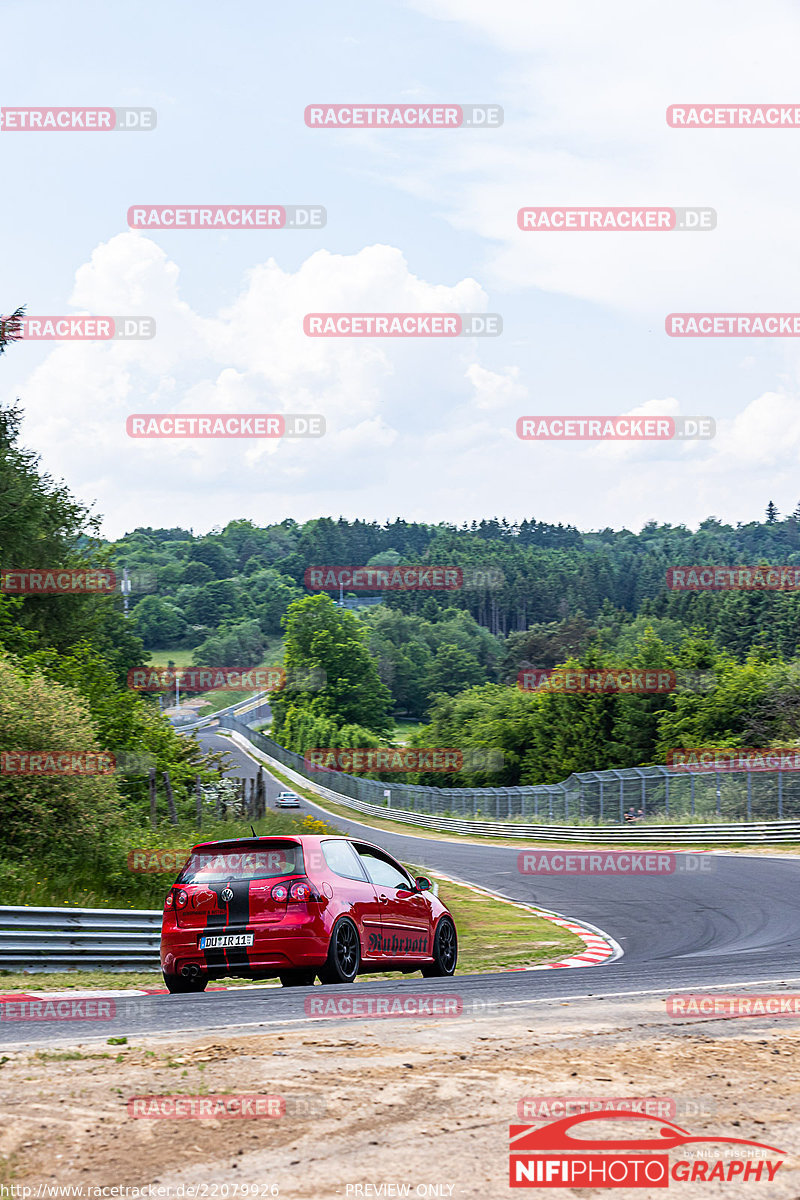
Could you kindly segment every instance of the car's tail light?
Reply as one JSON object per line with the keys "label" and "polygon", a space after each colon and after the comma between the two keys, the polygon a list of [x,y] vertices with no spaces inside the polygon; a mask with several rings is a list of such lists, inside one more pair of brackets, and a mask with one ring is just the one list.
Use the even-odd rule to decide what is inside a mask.
{"label": "car's tail light", "polygon": [[279,902],[283,902],[287,900],[289,892],[287,886],[283,884],[276,884],[271,890],[271,895],[273,899]]}
{"label": "car's tail light", "polygon": [[185,908],[188,902],[189,897],[186,891],[182,890],[177,893],[175,901],[176,906],[179,908]]}
{"label": "car's tail light", "polygon": [[165,909],[169,909],[173,907],[174,903],[174,898],[172,892],[167,894],[165,899],[164,906]]}
{"label": "car's tail light", "polygon": [[321,898],[307,879],[300,879],[291,883],[289,887],[289,899],[297,901],[319,901]]}

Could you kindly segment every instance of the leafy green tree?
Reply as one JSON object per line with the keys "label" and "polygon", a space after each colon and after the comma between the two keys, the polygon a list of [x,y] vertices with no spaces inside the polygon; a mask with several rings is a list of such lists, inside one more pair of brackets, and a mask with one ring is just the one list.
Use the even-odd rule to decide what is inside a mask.
{"label": "leafy green tree", "polygon": [[[84,701],[73,689],[57,684],[34,669],[25,672],[6,658],[0,656],[0,757],[3,798],[2,851],[10,859],[36,855],[41,860],[57,856],[61,862],[76,861],[102,851],[103,840],[120,824],[118,797],[110,760],[106,759],[105,773],[98,773],[98,755],[105,749]],[[18,773],[24,765],[20,755],[58,755],[71,753],[91,756],[94,773],[58,774]]]}
{"label": "leafy green tree", "polygon": [[281,631],[281,622],[290,605],[294,600],[302,598],[303,593],[290,576],[283,575],[272,569],[260,569],[249,576],[246,586],[255,614],[265,634],[278,635]]}
{"label": "leafy green tree", "polygon": [[85,556],[78,553],[79,542],[87,538],[91,544],[98,533],[99,521],[86,506],[74,500],[64,485],[55,483],[50,476],[39,471],[37,455],[17,445],[23,413],[19,405],[0,409],[0,551],[4,568],[16,568],[73,565],[87,565]]}
{"label": "leafy green tree", "polygon": [[22,338],[22,330],[21,321],[24,315],[26,306],[21,306],[14,311],[9,317],[0,320],[0,356],[4,353],[7,346],[12,344]]}
{"label": "leafy green tree", "polygon": [[202,625],[217,626],[224,622],[251,615],[249,601],[243,605],[244,593],[240,585],[232,580],[215,580],[197,588],[193,596],[184,606],[184,614],[188,622]]}
{"label": "leafy green tree", "polygon": [[214,571],[206,563],[201,561],[192,560],[187,562],[182,572],[180,581],[185,584],[196,585],[201,585],[212,581],[215,577]]}
{"label": "leafy green tree", "polygon": [[191,793],[196,775],[209,781],[222,760],[218,754],[204,756],[196,740],[178,734],[167,720],[161,716],[154,702],[132,688],[119,689],[112,668],[98,657],[92,644],[85,642],[77,644],[70,655],[61,655],[52,650],[41,650],[17,660],[16,669],[27,677],[50,681],[54,689],[67,688],[88,713],[102,748],[133,764],[136,769],[117,776],[117,791],[127,812],[144,817],[148,803],[145,777],[150,766],[155,767],[160,780],[162,771],[169,771],[178,799],[183,801],[187,815],[195,810]]}
{"label": "leafy green tree", "polygon": [[204,641],[194,652],[193,661],[197,666],[224,667],[243,669],[254,667],[263,661],[266,651],[266,646],[258,620],[246,620],[233,622],[220,628],[217,633]]}
{"label": "leafy green tree", "polygon": [[479,684],[485,680],[485,673],[474,657],[460,647],[450,644],[441,644],[437,649],[428,677],[428,683],[431,695],[442,693],[453,695],[465,688]]}
{"label": "leafy green tree", "polygon": [[186,634],[187,626],[185,618],[177,607],[155,595],[146,595],[132,608],[130,619],[134,622],[137,633],[147,647],[175,647]]}
{"label": "leafy green tree", "polygon": [[597,635],[597,630],[580,612],[559,622],[541,623],[533,625],[523,632],[511,632],[506,640],[504,656],[501,667],[502,678],[509,683],[515,683],[520,671],[526,668],[548,669],[570,657],[580,657]]}
{"label": "leafy green tree", "polygon": [[[660,717],[670,708],[671,693],[635,694],[619,694],[614,700],[611,735],[611,765],[623,767],[644,765],[655,761]],[[634,669],[658,671],[673,669],[677,660],[649,625],[644,631],[629,662]]]}
{"label": "leafy green tree", "polygon": [[235,566],[235,556],[224,545],[219,539],[210,537],[201,540],[192,545],[189,555],[189,561],[203,563],[212,571],[215,578],[219,580],[228,579],[233,573]]}
{"label": "leafy green tree", "polygon": [[[66,568],[113,567],[110,548],[101,546],[98,537],[99,518],[72,497],[67,488],[40,471],[37,456],[18,444],[22,410],[17,406],[0,410],[0,562],[3,568]],[[22,645],[49,646],[63,652],[80,639],[92,641],[96,651],[114,666],[118,683],[123,685],[128,669],[143,662],[143,645],[125,619],[118,595],[78,594],[0,597],[6,616],[0,620],[0,646],[17,652]]]}
{"label": "leafy green tree", "polygon": [[323,679],[324,686],[277,691],[272,699],[274,736],[280,741],[283,726],[290,706],[309,710],[313,715],[334,719],[339,727],[354,723],[379,734],[388,734],[394,725],[390,717],[391,695],[380,680],[376,665],[367,648],[367,630],[351,612],[339,608],[326,595],[316,595],[292,602],[285,617],[285,668],[289,679]]}

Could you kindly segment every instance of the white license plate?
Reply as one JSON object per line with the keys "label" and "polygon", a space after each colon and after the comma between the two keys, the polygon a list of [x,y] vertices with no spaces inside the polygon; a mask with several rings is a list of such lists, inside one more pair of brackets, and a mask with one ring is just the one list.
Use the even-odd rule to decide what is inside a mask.
{"label": "white license plate", "polygon": [[232,947],[253,946],[254,936],[251,932],[250,934],[200,936],[199,948],[203,949]]}

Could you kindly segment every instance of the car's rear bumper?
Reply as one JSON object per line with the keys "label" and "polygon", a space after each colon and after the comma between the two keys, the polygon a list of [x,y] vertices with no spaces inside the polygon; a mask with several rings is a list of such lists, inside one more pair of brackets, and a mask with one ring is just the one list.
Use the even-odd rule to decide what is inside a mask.
{"label": "car's rear bumper", "polygon": [[[250,974],[304,967],[321,966],[326,960],[328,948],[328,936],[322,929],[286,928],[274,927],[267,930],[256,926],[232,930],[216,927],[212,930],[189,930],[173,929],[161,936],[161,969],[168,974],[179,974],[184,966],[196,965],[208,977],[219,977],[230,974]],[[216,935],[228,932],[253,933],[253,945],[244,947],[215,948],[211,950],[199,949],[199,937],[206,932]]]}

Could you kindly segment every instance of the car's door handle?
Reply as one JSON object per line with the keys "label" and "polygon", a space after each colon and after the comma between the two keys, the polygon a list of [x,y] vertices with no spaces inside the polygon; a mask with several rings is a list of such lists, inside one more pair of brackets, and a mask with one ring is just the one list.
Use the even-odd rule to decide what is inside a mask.
{"label": "car's door handle", "polygon": [[385,895],[381,894],[378,898],[381,903],[388,903],[388,897]]}

